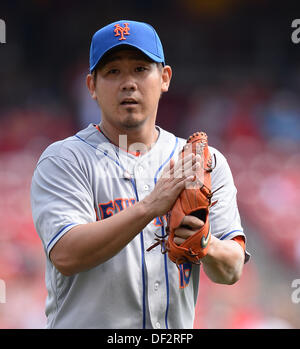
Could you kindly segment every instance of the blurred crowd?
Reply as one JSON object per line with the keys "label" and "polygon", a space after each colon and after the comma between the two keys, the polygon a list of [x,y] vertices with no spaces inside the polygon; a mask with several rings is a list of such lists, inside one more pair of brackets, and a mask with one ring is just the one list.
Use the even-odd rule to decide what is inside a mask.
{"label": "blurred crowd", "polygon": [[[229,162],[238,192],[238,202],[252,257],[241,280],[234,286],[213,285],[202,272],[195,322],[195,328],[300,328],[300,305],[291,301],[291,281],[300,277],[300,216],[298,212],[300,205],[300,70],[297,62],[298,54],[279,29],[275,29],[276,43],[270,27],[273,20],[282,23],[281,13],[274,11],[273,17],[267,16],[267,1],[245,1],[245,6],[240,8],[235,0],[211,1],[183,1],[160,2],[161,12],[156,14],[157,2],[134,1],[129,9],[120,0],[118,13],[106,1],[102,9],[93,2],[89,10],[71,2],[30,1],[26,4],[16,1],[5,4],[4,9],[7,14],[8,37],[6,46],[0,46],[0,62],[6,62],[0,65],[0,277],[6,283],[6,303],[0,303],[0,328],[43,328],[46,322],[44,311],[46,292],[44,280],[45,257],[41,242],[33,226],[30,204],[30,184],[35,165],[41,153],[50,143],[69,136],[91,123],[100,122],[101,115],[85,86],[85,76],[87,72],[90,35],[103,24],[124,16],[147,21],[145,12],[165,43],[167,60],[174,70],[173,81],[169,92],[162,97],[157,120],[158,125],[185,138],[199,129],[208,133],[209,144],[222,152]],[[173,20],[165,21],[164,14],[172,10]],[[241,25],[248,30],[243,37],[238,29]],[[20,11],[12,11],[17,2]],[[250,19],[255,14],[255,23]],[[80,25],[86,29],[78,31]]]}

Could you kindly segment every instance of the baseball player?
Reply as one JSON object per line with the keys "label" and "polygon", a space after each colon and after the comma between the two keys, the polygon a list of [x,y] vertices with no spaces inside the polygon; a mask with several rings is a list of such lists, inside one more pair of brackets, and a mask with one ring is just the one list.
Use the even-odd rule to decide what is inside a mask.
{"label": "baseball player", "polygon": [[[241,223],[236,201],[236,190],[227,161],[217,149],[209,148],[215,159],[215,168],[212,174],[212,190],[222,187],[213,195],[217,203],[210,210],[211,241],[206,256],[202,258],[200,265],[183,263],[178,266],[162,253],[160,246],[149,249],[156,236],[165,236],[167,223],[166,216],[180,193],[194,178],[193,173],[199,166],[200,160],[198,155],[190,154],[183,165],[177,158],[187,140],[179,138],[156,125],[156,115],[161,95],[168,91],[172,75],[171,67],[166,65],[161,42],[154,28],[145,23],[126,20],[121,20],[110,24],[99,30],[93,36],[90,49],[90,69],[86,82],[91,95],[101,110],[101,122],[97,125],[91,124],[73,136],[50,145],[41,155],[33,175],[31,191],[32,213],[36,229],[42,241],[46,257],[46,285],[48,292],[46,304],[47,328],[153,328],[158,329],[193,328],[195,306],[198,292],[200,266],[211,280],[218,283],[232,284],[240,278],[244,263],[250,258],[245,248],[246,239]],[[176,231],[175,242],[179,245],[203,225],[203,221],[193,216],[185,216],[180,227]]]}

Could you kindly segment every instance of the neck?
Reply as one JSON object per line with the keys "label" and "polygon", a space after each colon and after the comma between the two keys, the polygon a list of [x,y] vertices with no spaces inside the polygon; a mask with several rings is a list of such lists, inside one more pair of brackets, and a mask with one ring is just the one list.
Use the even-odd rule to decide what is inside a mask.
{"label": "neck", "polygon": [[131,129],[118,129],[106,123],[102,120],[99,126],[102,133],[114,144],[123,149],[131,152],[135,152],[139,151],[141,154],[145,153],[151,149],[152,145],[156,142],[159,135],[159,131],[155,128],[154,124],[150,129],[146,127],[142,127]]}

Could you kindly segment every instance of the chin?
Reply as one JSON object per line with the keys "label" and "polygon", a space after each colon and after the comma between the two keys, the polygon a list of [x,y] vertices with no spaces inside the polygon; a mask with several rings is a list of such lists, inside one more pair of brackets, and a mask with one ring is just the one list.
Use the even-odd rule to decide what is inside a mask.
{"label": "chin", "polygon": [[137,128],[143,125],[146,120],[146,118],[144,117],[140,117],[130,114],[132,115],[129,115],[121,121],[122,128],[123,127],[127,129],[132,129]]}

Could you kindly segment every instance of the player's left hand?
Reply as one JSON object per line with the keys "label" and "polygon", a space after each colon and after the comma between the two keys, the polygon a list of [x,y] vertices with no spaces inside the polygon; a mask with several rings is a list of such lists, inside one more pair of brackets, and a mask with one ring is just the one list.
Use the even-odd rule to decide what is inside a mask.
{"label": "player's left hand", "polygon": [[174,242],[178,245],[182,244],[185,240],[191,236],[203,227],[204,223],[203,221],[196,217],[194,216],[188,215],[183,218],[183,219],[180,226],[175,230]]}

